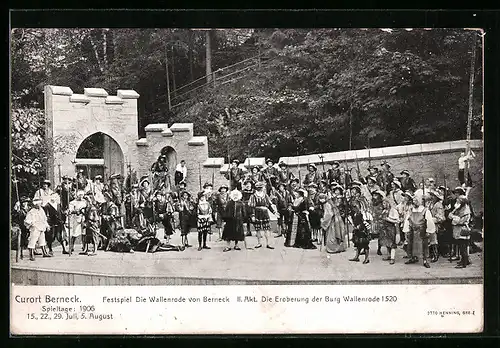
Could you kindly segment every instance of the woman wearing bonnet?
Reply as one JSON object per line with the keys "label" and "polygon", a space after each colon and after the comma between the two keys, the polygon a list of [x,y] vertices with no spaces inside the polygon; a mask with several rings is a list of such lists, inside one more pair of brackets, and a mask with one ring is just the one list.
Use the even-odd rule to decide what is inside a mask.
{"label": "woman wearing bonnet", "polygon": [[222,217],[226,223],[223,230],[222,238],[228,245],[222,250],[226,252],[231,250],[231,242],[234,241],[234,250],[241,250],[237,242],[243,241],[245,244],[245,248],[248,249],[246,245],[244,229],[245,207],[244,203],[242,201],[242,193],[237,190],[232,190],[229,195],[230,199],[226,206]]}

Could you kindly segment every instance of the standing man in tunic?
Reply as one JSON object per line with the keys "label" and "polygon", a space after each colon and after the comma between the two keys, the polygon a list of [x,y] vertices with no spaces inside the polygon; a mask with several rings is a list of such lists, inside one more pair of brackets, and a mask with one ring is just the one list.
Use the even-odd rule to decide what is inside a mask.
{"label": "standing man in tunic", "polygon": [[171,192],[170,177],[167,160],[167,156],[163,154],[158,157],[157,162],[154,162],[151,168],[151,172],[153,173],[153,191],[160,189],[161,185],[164,184],[167,190],[167,192]]}
{"label": "standing man in tunic", "polygon": [[42,207],[45,212],[50,228],[49,230],[45,232],[46,243],[49,253],[52,254],[52,245],[57,229],[62,228],[63,222],[61,218],[60,209],[60,199],[59,195],[50,188],[51,184],[50,180],[44,180],[42,184],[42,188],[37,191],[34,196],[34,199],[41,199],[42,203],[41,202]]}
{"label": "standing man in tunic", "polygon": [[430,268],[428,261],[429,253],[429,244],[430,234],[436,233],[436,227],[430,210],[424,206],[422,196],[413,196],[413,205],[405,220],[403,228],[403,232],[407,234],[408,238],[408,252],[409,260],[404,263],[407,264],[411,264],[419,262],[419,257],[422,257],[423,261],[423,267]]}
{"label": "standing man in tunic", "polygon": [[278,177],[279,173],[277,168],[275,167],[272,159],[268,158],[266,162],[267,167],[262,170],[262,175],[267,188],[267,194],[270,195],[272,190],[277,188]]}
{"label": "standing man in tunic", "polygon": [[391,168],[390,164],[386,161],[383,161],[381,165],[382,169],[383,170],[379,172],[380,181],[382,185],[381,188],[388,194],[391,189],[391,185],[395,178],[392,172],[391,173]]}
{"label": "standing man in tunic", "polygon": [[69,254],[68,246],[69,240],[68,232],[66,227],[69,218],[68,214],[69,204],[75,197],[70,176],[65,175],[62,177],[63,181],[57,191],[60,197],[61,220],[65,222],[63,227],[60,231],[60,233],[57,237],[57,239],[62,246],[63,249],[62,254]]}
{"label": "standing man in tunic", "polygon": [[82,252],[85,251],[86,253],[86,244],[84,243],[85,235],[85,217],[87,205],[87,202],[84,198],[85,194],[83,190],[78,190],[76,195],[76,199],[70,202],[69,207],[70,220],[71,242],[71,247],[73,251],[76,238],[81,236],[82,242]]}
{"label": "standing man in tunic", "polygon": [[409,191],[413,193],[417,190],[417,187],[413,178],[411,178],[410,173],[408,170],[404,170],[400,173],[402,176],[400,180],[401,184],[401,188],[404,192]]}
{"label": "standing man in tunic", "polygon": [[231,191],[235,189],[241,190],[240,183],[244,176],[243,170],[239,167],[239,160],[235,159],[234,159],[231,164],[231,165],[230,169],[226,172],[225,177],[226,179],[230,181],[230,185],[229,190]]}
{"label": "standing man in tunic", "polygon": [[185,182],[187,177],[187,169],[186,165],[185,160],[180,160],[182,161],[178,164],[177,164],[174,176],[174,179],[176,187],[182,182]]}
{"label": "standing man in tunic", "polygon": [[278,180],[278,184],[283,184],[285,188],[289,186],[290,181],[295,177],[293,173],[288,168],[287,164],[282,161],[279,163]]}
{"label": "standing man in tunic", "polygon": [[465,152],[461,152],[460,156],[458,160],[458,164],[459,168],[458,173],[458,178],[461,186],[465,188],[465,187],[469,188],[472,187],[472,182],[470,174],[468,170],[467,171],[467,178],[465,178],[465,173],[466,169],[469,169],[470,161],[475,158],[475,153],[471,150],[466,154]]}
{"label": "standing man in tunic", "polygon": [[32,202],[34,206],[29,211],[26,216],[24,223],[26,227],[29,231],[29,238],[28,245],[30,260],[35,262],[35,248],[37,244],[42,249],[43,257],[51,257],[51,256],[46,249],[46,243],[44,233],[50,229],[45,212],[41,206],[42,202],[42,198],[34,198]]}
{"label": "standing man in tunic", "polygon": [[308,172],[305,177],[302,184],[305,186],[303,187],[307,187],[312,183],[316,183],[314,184],[319,185],[321,178],[318,172],[317,173],[317,169],[316,164],[312,163],[308,165]]}
{"label": "standing man in tunic", "polygon": [[340,180],[340,171],[339,166],[340,168],[340,163],[337,161],[335,161],[331,163],[331,168],[325,173],[324,174],[326,181],[327,179],[328,184],[330,184],[334,182],[338,183]]}

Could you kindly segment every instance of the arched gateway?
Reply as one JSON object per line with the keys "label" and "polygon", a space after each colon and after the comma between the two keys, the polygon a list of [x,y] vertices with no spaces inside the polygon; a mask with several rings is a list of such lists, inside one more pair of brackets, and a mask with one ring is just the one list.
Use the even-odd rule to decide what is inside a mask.
{"label": "arched gateway", "polygon": [[93,178],[97,175],[100,175],[104,178],[108,178],[111,174],[116,173],[124,175],[123,169],[124,167],[124,157],[123,152],[119,144],[110,136],[102,132],[97,132],[86,138],[80,145],[77,152],[75,161],[76,169],[84,171],[85,176]]}

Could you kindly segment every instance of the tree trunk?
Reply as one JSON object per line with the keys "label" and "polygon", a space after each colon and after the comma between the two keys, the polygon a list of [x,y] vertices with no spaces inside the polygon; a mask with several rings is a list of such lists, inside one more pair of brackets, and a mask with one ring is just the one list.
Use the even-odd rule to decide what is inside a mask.
{"label": "tree trunk", "polygon": [[107,41],[108,33],[109,29],[105,28],[103,30],[103,65],[105,70],[107,70],[108,63],[107,46]]}
{"label": "tree trunk", "polygon": [[172,63],[171,61],[172,69],[172,77],[173,93],[175,97],[176,91],[176,87],[175,70],[175,53],[173,44],[172,47]]}
{"label": "tree trunk", "polygon": [[207,30],[206,33],[206,80],[209,84],[212,80],[212,64],[211,43],[211,30]]}
{"label": "tree trunk", "polygon": [[116,29],[112,31],[112,41],[113,45],[112,49],[113,55],[113,61],[115,61],[117,57],[117,45],[116,40],[117,30],[119,29]]}
{"label": "tree trunk", "polygon": [[170,88],[169,76],[168,61],[168,51],[167,44],[165,44],[165,61],[166,75],[166,79],[167,97],[168,108],[170,111],[171,107],[171,103]]}
{"label": "tree trunk", "polygon": [[188,54],[189,66],[190,78],[190,82],[194,81],[193,64],[193,31],[190,29],[189,28],[188,35]]}
{"label": "tree trunk", "polygon": [[93,31],[89,30],[89,39],[93,49],[97,63],[99,69],[102,73],[104,71],[100,60],[96,44],[92,37],[92,32]]}

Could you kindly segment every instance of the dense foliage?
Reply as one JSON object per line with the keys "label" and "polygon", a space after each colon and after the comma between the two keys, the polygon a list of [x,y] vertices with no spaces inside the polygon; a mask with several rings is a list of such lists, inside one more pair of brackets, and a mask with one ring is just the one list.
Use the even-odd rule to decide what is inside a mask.
{"label": "dense foliage", "polygon": [[200,88],[188,102],[172,110],[168,109],[166,65],[168,66],[171,96],[176,96],[176,89],[206,74],[206,32],[182,29],[14,29],[11,34],[13,153],[25,162],[13,157],[13,165],[21,165],[19,175],[24,182],[33,172],[32,161],[45,162],[43,119],[43,87],[47,84],[69,86],[77,93],[82,93],[84,87],[103,87],[113,94],[118,89],[135,89],[142,96],[139,100],[139,133],[149,123],[194,122],[197,134],[207,134],[210,139],[210,155],[219,157],[278,156],[391,145],[464,139],[466,134],[471,51],[474,44],[476,51],[473,126],[472,138],[479,138],[481,126],[482,82],[480,36],[478,32],[463,30],[447,30],[313,29],[296,29],[214,30],[210,32],[212,51],[212,71],[260,54],[269,59],[260,68],[247,71],[242,79],[221,86]]}

